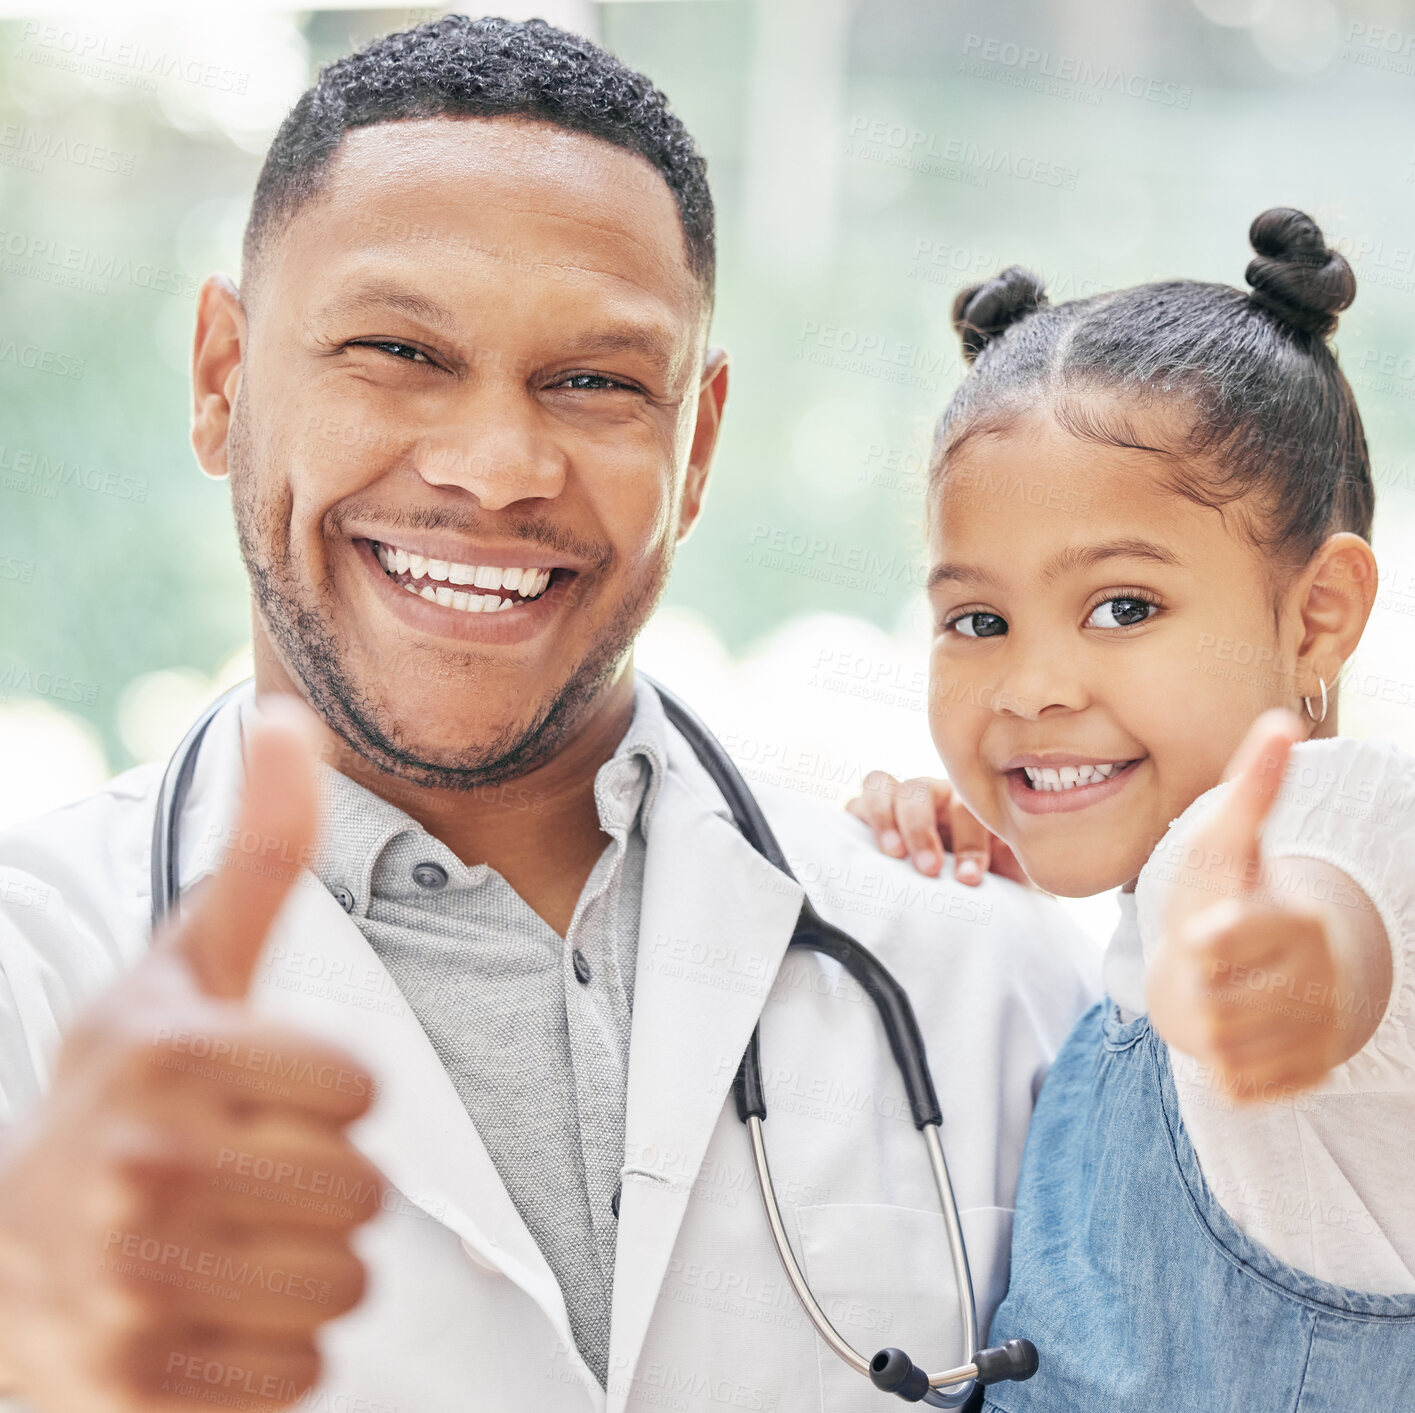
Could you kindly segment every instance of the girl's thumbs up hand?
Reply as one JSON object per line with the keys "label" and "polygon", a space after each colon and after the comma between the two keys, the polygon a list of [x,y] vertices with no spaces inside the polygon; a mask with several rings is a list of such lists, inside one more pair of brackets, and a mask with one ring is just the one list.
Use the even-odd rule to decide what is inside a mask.
{"label": "girl's thumbs up hand", "polygon": [[1316,1084],[1342,1054],[1344,1016],[1338,1010],[1342,978],[1326,914],[1274,896],[1262,854],[1261,831],[1279,790],[1292,745],[1301,738],[1301,723],[1292,712],[1277,708],[1259,716],[1231,760],[1226,775],[1234,788],[1186,849],[1167,900],[1163,941],[1148,970],[1147,999],[1152,1025],[1168,1044],[1210,1068],[1212,1083],[1239,1104],[1280,1097]]}

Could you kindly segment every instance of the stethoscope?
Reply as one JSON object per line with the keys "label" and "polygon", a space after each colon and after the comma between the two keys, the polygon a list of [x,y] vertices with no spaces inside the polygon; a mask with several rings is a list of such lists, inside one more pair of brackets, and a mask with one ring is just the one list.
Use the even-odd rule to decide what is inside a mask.
{"label": "stethoscope", "polygon": [[[943,1214],[956,1284],[965,1355],[960,1365],[930,1375],[900,1349],[886,1348],[867,1359],[843,1338],[814,1297],[791,1248],[772,1181],[763,1135],[766,1107],[761,1076],[759,1026],[753,1033],[732,1085],[736,1110],[746,1128],[771,1236],[787,1278],[816,1331],[837,1356],[880,1389],[906,1401],[946,1408],[963,1407],[988,1383],[1029,1379],[1038,1369],[1038,1355],[1031,1341],[1016,1338],[996,1347],[978,1349],[975,1302],[965,1244],[940,1135],[942,1116],[928,1067],[924,1043],[908,995],[886,968],[864,947],[818,915],[807,898],[803,903],[789,946],[821,952],[837,961],[873,1000],[903,1081],[915,1126],[923,1135]],[[250,689],[245,681],[222,695],[203,712],[174,752],[162,779],[153,826],[151,861],[153,930],[176,908],[180,897],[179,820],[193,780],[201,742],[212,720],[231,698]],[[682,734],[724,798],[743,837],[774,867],[795,882],[792,870],[743,777],[711,732],[680,699],[652,679],[644,678],[658,691],[668,720]]]}

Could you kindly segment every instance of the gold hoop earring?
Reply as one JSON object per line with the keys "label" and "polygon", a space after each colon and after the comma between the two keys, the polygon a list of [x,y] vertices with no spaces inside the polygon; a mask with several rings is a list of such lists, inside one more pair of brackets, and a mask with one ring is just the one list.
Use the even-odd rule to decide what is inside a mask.
{"label": "gold hoop earring", "polygon": [[1304,696],[1302,700],[1306,713],[1313,722],[1319,724],[1324,721],[1328,710],[1328,690],[1324,679],[1319,674],[1319,681],[1321,689],[1321,702],[1320,715],[1313,714],[1310,697]]}

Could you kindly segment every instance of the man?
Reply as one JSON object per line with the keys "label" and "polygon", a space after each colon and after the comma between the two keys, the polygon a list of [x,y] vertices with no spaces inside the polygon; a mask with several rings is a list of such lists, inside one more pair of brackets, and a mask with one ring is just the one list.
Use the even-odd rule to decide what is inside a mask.
{"label": "man", "polygon": [[[728,1090],[760,1016],[772,1156],[792,1239],[826,1311],[866,1354],[896,1343],[945,1368],[959,1354],[958,1313],[930,1172],[872,1008],[828,959],[785,953],[803,892],[745,843],[713,783],[632,667],[632,646],[700,509],[727,388],[727,356],[709,345],[714,221],[702,160],[655,88],[590,43],[541,24],[450,17],[382,40],[326,69],[278,132],[255,191],[239,290],[215,276],[202,287],[195,340],[193,446],[207,474],[227,477],[253,594],[256,690],[219,711],[201,746],[178,834],[185,912],[152,948],[150,851],[160,772],[142,769],[0,843],[0,1098],[15,1123],[0,1154],[0,1377],[45,1410],[285,1406],[315,1385],[306,1406],[339,1410],[857,1409],[886,1398],[817,1343],[776,1263]],[[873,851],[858,825],[779,800],[771,819],[818,905],[880,954],[912,994],[930,1049],[983,1327],[1005,1286],[1010,1207],[1026,1122],[1046,1064],[1091,993],[1087,945],[1047,898],[994,878],[977,891],[919,880]],[[315,709],[317,783],[292,695]]]}

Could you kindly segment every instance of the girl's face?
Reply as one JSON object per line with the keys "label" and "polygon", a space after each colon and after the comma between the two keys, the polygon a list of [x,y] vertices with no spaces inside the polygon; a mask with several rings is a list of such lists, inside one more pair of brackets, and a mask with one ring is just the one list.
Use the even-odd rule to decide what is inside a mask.
{"label": "girl's face", "polygon": [[[931,731],[949,777],[968,808],[1012,847],[1031,879],[1056,895],[1087,896],[1133,880],[1170,821],[1221,778],[1225,764],[1257,714],[1272,705],[1297,706],[1293,672],[1301,620],[1279,640],[1260,554],[1233,530],[1234,506],[1221,513],[1166,489],[1158,455],[1074,438],[1042,404],[1001,433],[970,436],[951,458],[931,510],[930,598],[934,621],[929,708]],[[1144,440],[1145,421],[1126,409]]]}

